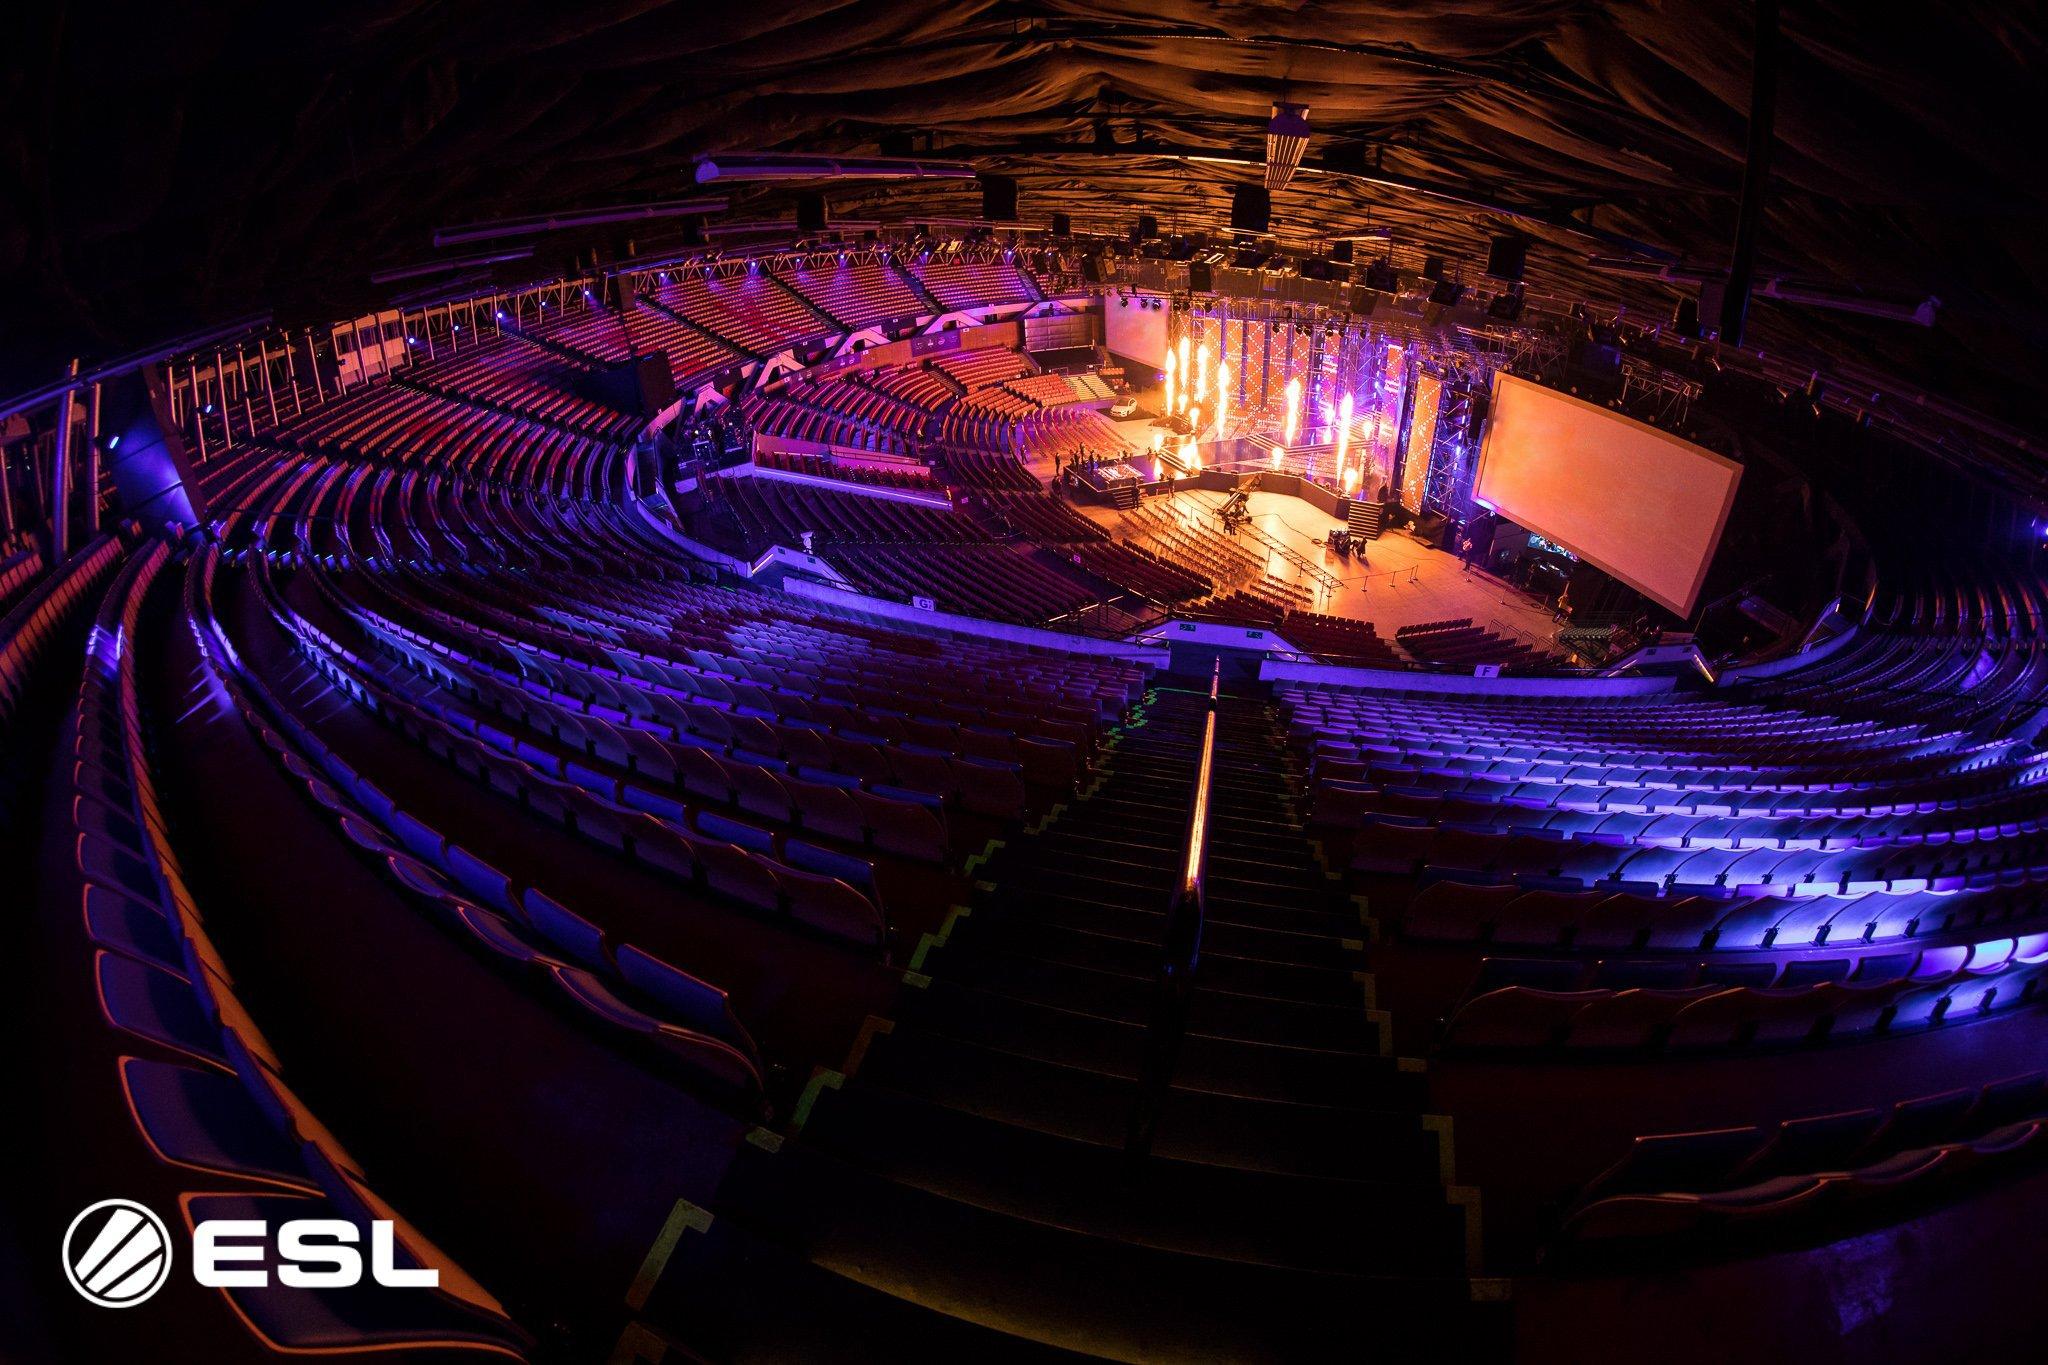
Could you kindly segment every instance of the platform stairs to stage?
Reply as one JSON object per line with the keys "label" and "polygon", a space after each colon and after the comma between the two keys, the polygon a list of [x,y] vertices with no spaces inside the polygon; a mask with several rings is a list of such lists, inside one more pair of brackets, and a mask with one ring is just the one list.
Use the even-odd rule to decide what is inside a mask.
{"label": "platform stairs to stage", "polygon": [[1383,504],[1373,500],[1353,499],[1350,504],[1347,520],[1354,538],[1370,541],[1379,538],[1383,532],[1385,523],[1385,509]]}

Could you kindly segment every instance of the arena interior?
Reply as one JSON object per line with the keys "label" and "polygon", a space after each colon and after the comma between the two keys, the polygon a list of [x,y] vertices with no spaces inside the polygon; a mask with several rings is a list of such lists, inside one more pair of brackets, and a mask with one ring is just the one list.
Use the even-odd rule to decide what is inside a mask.
{"label": "arena interior", "polygon": [[1493,1361],[2023,1361],[2043,1358],[2038,1286],[2048,1267],[2048,465],[2044,465],[2043,30],[2038,11],[1823,3],[1095,5],[1049,1],[389,4],[305,8],[36,6],[14,19],[0,221],[0,795],[10,1068],[0,1358],[25,1361]]}

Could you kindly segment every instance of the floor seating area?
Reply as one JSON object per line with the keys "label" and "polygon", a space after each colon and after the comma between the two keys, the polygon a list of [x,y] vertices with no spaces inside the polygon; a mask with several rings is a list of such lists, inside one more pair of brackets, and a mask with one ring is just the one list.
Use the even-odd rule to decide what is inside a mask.
{"label": "floor seating area", "polygon": [[1125,542],[1157,559],[1184,566],[1210,580],[1218,592],[1200,604],[1204,615],[1223,621],[1276,628],[1290,612],[1306,608],[1312,596],[1305,587],[1270,577],[1261,558],[1236,539],[1212,528],[1196,506],[1153,502],[1122,513],[1117,530]]}

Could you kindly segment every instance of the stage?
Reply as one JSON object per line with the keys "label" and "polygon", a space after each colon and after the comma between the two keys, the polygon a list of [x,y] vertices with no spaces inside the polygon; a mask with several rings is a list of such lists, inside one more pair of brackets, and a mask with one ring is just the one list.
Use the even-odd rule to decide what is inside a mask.
{"label": "stage", "polygon": [[[1241,547],[1263,556],[1266,572],[1274,578],[1307,586],[1313,594],[1309,609],[1371,622],[1384,639],[1406,625],[1465,617],[1477,625],[1546,645],[1559,626],[1545,607],[1521,591],[1477,569],[1467,572],[1456,555],[1427,545],[1398,530],[1364,543],[1364,556],[1339,557],[1318,544],[1337,523],[1298,497],[1255,491],[1249,494],[1250,526],[1271,540],[1269,545],[1250,529],[1240,530],[1235,539]],[[1221,537],[1216,511],[1229,495],[1215,491],[1189,490],[1146,500],[1145,508],[1167,510]],[[1075,503],[1074,508],[1117,535],[1125,515],[1107,507]],[[1331,586],[1291,557],[1297,556],[1337,582]]]}

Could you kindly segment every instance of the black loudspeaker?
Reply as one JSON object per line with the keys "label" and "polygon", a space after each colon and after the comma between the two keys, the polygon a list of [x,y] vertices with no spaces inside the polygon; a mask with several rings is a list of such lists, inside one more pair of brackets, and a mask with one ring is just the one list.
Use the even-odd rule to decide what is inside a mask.
{"label": "black loudspeaker", "polygon": [[1208,293],[1214,291],[1213,267],[1206,261],[1190,261],[1188,267],[1189,290],[1196,293]]}
{"label": "black loudspeaker", "polygon": [[1329,258],[1332,262],[1340,264],[1350,264],[1354,258],[1354,242],[1349,239],[1341,239],[1330,244]]}
{"label": "black loudspeaker", "polygon": [[674,378],[665,351],[657,351],[620,361],[589,377],[585,386],[588,395],[610,407],[649,418],[676,401]]}
{"label": "black loudspeaker", "polygon": [[1436,281],[1442,280],[1444,275],[1445,260],[1442,255],[1431,254],[1427,256],[1421,273],[1425,279]]}
{"label": "black loudspeaker", "polygon": [[1141,214],[1138,218],[1134,232],[1136,241],[1155,239],[1159,236],[1158,221],[1155,215]]}
{"label": "black loudspeaker", "polygon": [[1094,256],[1089,256],[1084,258],[1081,264],[1082,275],[1085,282],[1098,284],[1103,282],[1103,272],[1101,258]]}
{"label": "black loudspeaker", "polygon": [[1263,186],[1235,185],[1232,192],[1231,227],[1235,233],[1262,234],[1269,230],[1271,195]]}
{"label": "black loudspeaker", "polygon": [[1054,236],[1065,237],[1072,235],[1072,225],[1070,216],[1063,212],[1055,212],[1051,215],[1051,230]]}
{"label": "black loudspeaker", "polygon": [[823,231],[827,220],[826,204],[823,195],[814,192],[799,195],[796,202],[796,220],[799,233],[808,234]]}
{"label": "black loudspeaker", "polygon": [[1673,330],[1679,335],[1690,338],[1698,338],[1700,334],[1700,314],[1697,300],[1689,296],[1680,298],[1677,304],[1672,321]]}
{"label": "black loudspeaker", "polygon": [[1486,274],[1490,277],[1510,282],[1519,281],[1523,278],[1529,239],[1519,234],[1504,234],[1491,237]]}
{"label": "black loudspeaker", "polygon": [[1462,284],[1439,280],[1432,289],[1429,296],[1429,302],[1442,307],[1456,306],[1462,296],[1464,288]]}
{"label": "black loudspeaker", "polygon": [[651,417],[675,402],[678,395],[673,374],[665,349],[637,358],[637,383],[641,404],[641,415]]}
{"label": "black loudspeaker", "polygon": [[985,221],[998,222],[1012,222],[1016,220],[1018,200],[1016,180],[1006,176],[984,174],[979,177],[982,191],[982,216]]}
{"label": "black loudspeaker", "polygon": [[1365,274],[1365,283],[1368,288],[1377,292],[1391,294],[1397,292],[1399,287],[1399,277],[1398,272],[1387,259],[1368,264]]}
{"label": "black loudspeaker", "polygon": [[1520,285],[1516,284],[1505,290],[1492,300],[1488,308],[1489,316],[1499,320],[1512,322],[1518,319],[1524,305],[1524,294]]}

